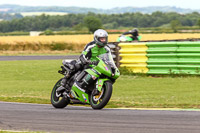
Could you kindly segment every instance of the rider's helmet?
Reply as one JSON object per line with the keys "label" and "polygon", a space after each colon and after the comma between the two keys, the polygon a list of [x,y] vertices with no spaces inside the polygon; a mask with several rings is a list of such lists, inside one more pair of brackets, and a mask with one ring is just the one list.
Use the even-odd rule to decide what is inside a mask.
{"label": "rider's helmet", "polygon": [[[95,31],[94,34],[94,40],[96,44],[102,47],[106,45],[108,41],[108,34],[105,30],[101,29],[99,29]],[[101,42],[100,39],[100,38],[104,38],[107,40],[105,42]]]}
{"label": "rider's helmet", "polygon": [[134,36],[138,36],[139,34],[138,29],[135,28],[131,30],[131,31]]}

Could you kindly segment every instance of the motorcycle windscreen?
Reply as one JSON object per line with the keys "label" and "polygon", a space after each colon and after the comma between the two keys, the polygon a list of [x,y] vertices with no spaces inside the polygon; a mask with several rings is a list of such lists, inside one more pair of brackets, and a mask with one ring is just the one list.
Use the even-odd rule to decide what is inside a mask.
{"label": "motorcycle windscreen", "polygon": [[111,76],[116,73],[115,71],[117,70],[118,72],[118,70],[114,62],[111,54],[109,53],[104,53],[106,54],[102,54],[97,57],[101,60],[100,61],[98,65],[95,69],[96,69],[105,75],[109,77],[113,77]]}

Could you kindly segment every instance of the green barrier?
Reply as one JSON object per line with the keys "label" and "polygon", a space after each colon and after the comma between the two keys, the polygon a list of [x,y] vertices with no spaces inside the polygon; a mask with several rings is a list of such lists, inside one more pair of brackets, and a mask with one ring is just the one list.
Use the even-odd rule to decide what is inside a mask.
{"label": "green barrier", "polygon": [[[120,66],[124,66],[131,69],[134,72],[139,72],[151,74],[200,74],[200,42],[191,42],[187,41],[183,42],[178,42],[172,41],[174,42],[158,42],[136,43],[129,43],[127,44],[123,43],[118,45],[121,46],[120,55],[122,59],[121,62],[120,60],[121,64]],[[146,62],[146,66],[145,68],[145,64]]]}
{"label": "green barrier", "polygon": [[151,74],[198,74],[199,76],[200,72],[200,65],[196,66],[192,65],[161,65],[157,64],[159,65],[148,65],[149,69],[150,70],[146,73]]}
{"label": "green barrier", "polygon": [[200,71],[200,42],[159,42],[153,43],[155,42],[151,43],[147,43],[148,48],[147,53],[148,60],[147,61],[147,68],[149,69],[148,74],[200,74],[199,69]]}
{"label": "green barrier", "polygon": [[200,42],[177,42],[177,48],[178,46],[177,52],[182,53],[180,52],[194,53],[200,53]]}

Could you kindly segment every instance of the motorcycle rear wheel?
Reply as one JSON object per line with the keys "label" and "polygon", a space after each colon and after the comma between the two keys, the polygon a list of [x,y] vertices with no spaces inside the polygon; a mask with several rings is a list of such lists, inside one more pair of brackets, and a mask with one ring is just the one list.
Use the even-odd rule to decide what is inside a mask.
{"label": "motorcycle rear wheel", "polygon": [[91,93],[90,98],[90,103],[92,108],[95,109],[101,109],[105,107],[109,101],[111,97],[112,93],[112,88],[113,90],[112,86],[112,83],[107,81],[106,81],[103,86],[102,89],[102,90],[99,95],[95,96],[94,97]]}
{"label": "motorcycle rear wheel", "polygon": [[62,96],[56,96],[56,91],[61,85],[62,78],[59,80],[58,80],[56,84],[55,84],[51,93],[51,104],[56,108],[62,108],[66,107],[69,103],[69,99],[67,99],[61,95]]}

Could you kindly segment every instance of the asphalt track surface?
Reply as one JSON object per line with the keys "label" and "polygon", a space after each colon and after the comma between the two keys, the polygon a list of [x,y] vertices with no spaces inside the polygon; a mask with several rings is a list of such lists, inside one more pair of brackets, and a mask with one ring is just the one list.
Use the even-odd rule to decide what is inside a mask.
{"label": "asphalt track surface", "polygon": [[8,61],[23,60],[50,60],[65,59],[78,59],[79,55],[73,55],[59,56],[61,55],[57,56],[53,56],[52,55],[48,56],[0,56],[0,61]]}
{"label": "asphalt track surface", "polygon": [[34,131],[57,132],[84,133],[94,133],[92,132],[101,133],[200,133],[200,111],[171,111],[139,110],[117,109],[110,109],[94,110],[90,107],[68,106],[63,109],[56,109],[50,105],[17,103],[0,102],[0,129],[3,130],[28,131]]}

